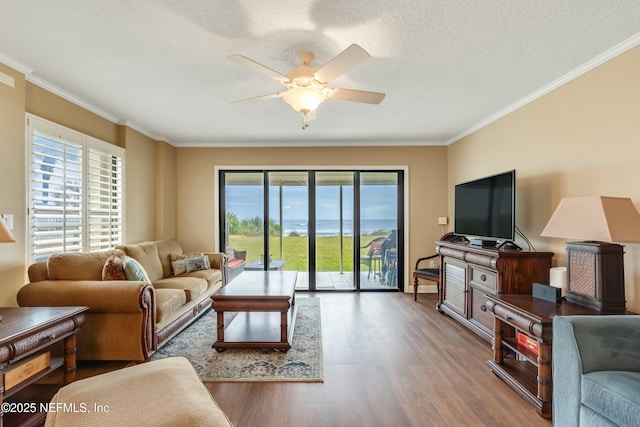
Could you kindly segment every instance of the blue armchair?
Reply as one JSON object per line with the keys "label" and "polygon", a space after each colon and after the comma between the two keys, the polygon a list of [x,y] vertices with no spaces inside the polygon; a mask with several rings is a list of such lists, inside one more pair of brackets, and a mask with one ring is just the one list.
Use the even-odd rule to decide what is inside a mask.
{"label": "blue armchair", "polygon": [[556,316],[553,320],[553,349],[552,358],[553,380],[553,427],[600,426],[640,426],[640,316],[604,315],[602,316]]}

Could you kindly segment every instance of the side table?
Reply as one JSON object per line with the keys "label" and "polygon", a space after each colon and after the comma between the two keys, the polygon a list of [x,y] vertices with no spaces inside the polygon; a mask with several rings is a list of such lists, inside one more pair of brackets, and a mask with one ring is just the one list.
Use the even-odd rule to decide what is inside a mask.
{"label": "side table", "polygon": [[557,303],[535,298],[531,295],[502,294],[498,296],[486,295],[487,300],[486,307],[494,316],[494,330],[493,359],[487,362],[492,371],[518,393],[536,407],[539,414],[545,418],[552,418],[552,324],[554,316],[585,315],[600,315],[600,312],[564,301]]}
{"label": "side table", "polygon": [[[35,384],[60,368],[63,373],[64,386],[74,381],[76,372],[76,331],[84,324],[86,307],[13,307],[0,309],[0,314],[4,317],[0,322],[0,372],[2,380],[0,384],[0,427],[7,426],[39,425],[45,423],[47,405],[52,397],[63,384]],[[55,344],[62,342],[62,351]]]}

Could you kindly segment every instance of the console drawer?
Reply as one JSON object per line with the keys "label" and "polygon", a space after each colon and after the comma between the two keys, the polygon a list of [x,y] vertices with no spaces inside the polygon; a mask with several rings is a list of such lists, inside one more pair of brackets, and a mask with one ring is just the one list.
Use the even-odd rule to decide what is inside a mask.
{"label": "console drawer", "polygon": [[497,290],[497,275],[495,272],[471,266],[471,280],[481,285],[486,288],[493,290]]}

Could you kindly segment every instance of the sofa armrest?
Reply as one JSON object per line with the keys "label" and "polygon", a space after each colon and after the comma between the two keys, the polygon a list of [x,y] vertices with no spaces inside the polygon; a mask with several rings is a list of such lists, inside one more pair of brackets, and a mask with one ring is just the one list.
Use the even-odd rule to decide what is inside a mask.
{"label": "sofa armrest", "polygon": [[153,287],[144,282],[132,281],[71,281],[59,280],[53,281],[47,280],[27,284],[18,291],[17,298],[19,306],[88,306],[91,312],[110,312],[133,313],[153,309],[145,302],[153,299]]}
{"label": "sofa armrest", "polygon": [[210,265],[211,268],[214,269],[223,270],[226,262],[226,256],[224,253],[218,252],[204,252],[204,255],[207,255],[209,259]]}
{"label": "sofa armrest", "polygon": [[580,426],[581,381],[584,373],[609,370],[624,371],[640,371],[640,316],[609,315],[607,316],[556,316],[553,320],[553,345],[552,364],[554,388],[553,393],[553,426]]}

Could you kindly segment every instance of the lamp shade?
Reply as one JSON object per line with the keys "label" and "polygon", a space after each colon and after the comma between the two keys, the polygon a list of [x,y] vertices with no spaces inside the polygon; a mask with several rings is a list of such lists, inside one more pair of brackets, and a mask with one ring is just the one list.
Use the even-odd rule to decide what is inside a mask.
{"label": "lamp shade", "polygon": [[284,101],[290,105],[296,112],[307,113],[314,111],[326,98],[324,93],[321,89],[309,87],[299,87],[288,90],[283,96]]}
{"label": "lamp shade", "polygon": [[636,243],[640,242],[640,215],[629,198],[596,196],[588,197],[563,198],[540,235],[550,237],[556,237],[580,240],[588,240],[606,242],[622,242]]}
{"label": "lamp shade", "polygon": [[0,242],[14,242],[16,241],[13,235],[12,234],[4,221],[0,215]]}

